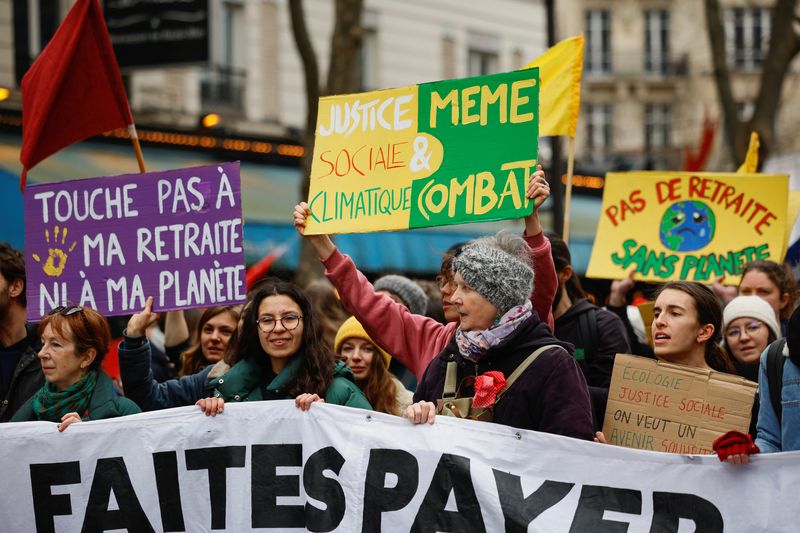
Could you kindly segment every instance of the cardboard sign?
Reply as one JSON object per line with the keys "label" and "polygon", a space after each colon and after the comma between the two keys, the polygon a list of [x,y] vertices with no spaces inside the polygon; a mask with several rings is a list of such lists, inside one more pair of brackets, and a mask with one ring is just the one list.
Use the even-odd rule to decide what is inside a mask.
{"label": "cardboard sign", "polygon": [[306,234],[345,233],[396,230],[521,217],[531,213],[532,206],[525,196],[526,184],[536,165],[538,150],[539,96],[538,68],[487,76],[438,82],[365,93],[320,98],[308,202],[313,213],[307,223]]}
{"label": "cardboard sign", "polygon": [[757,384],[738,376],[667,363],[646,358],[622,354],[616,354],[603,428],[608,443],[625,447],[684,454],[711,454],[713,440],[730,430],[748,432]]}
{"label": "cardboard sign", "polygon": [[30,186],[25,189],[25,223],[28,320],[36,321],[56,307],[70,302],[90,307],[107,316],[131,314],[143,309],[147,296],[154,296],[154,308],[159,311],[240,303],[246,299],[240,190],[239,162],[202,167],[78,180]]}
{"label": "cardboard sign", "polygon": [[737,283],[743,265],[754,260],[769,259],[779,263],[783,260],[787,212],[788,175],[668,172],[608,173],[605,182],[602,211],[587,272],[587,277],[621,279],[633,268],[638,273],[636,279],[652,281],[684,280],[710,282],[722,275],[728,283]]}

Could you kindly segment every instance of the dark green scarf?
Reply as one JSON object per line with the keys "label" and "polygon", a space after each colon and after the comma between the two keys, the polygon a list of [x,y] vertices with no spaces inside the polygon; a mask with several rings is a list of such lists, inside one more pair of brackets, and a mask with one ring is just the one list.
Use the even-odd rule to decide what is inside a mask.
{"label": "dark green scarf", "polygon": [[97,382],[98,370],[91,370],[80,380],[68,388],[62,391],[57,390],[51,383],[46,382],[44,386],[35,393],[33,400],[33,409],[38,421],[60,422],[64,415],[71,412],[77,412],[83,419]]}

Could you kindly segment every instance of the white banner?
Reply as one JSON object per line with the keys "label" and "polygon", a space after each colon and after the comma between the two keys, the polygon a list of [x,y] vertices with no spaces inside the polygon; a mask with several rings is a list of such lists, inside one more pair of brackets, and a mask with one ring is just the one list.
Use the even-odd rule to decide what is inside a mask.
{"label": "white banner", "polygon": [[715,457],[686,456],[626,449],[490,424],[439,417],[432,425],[414,426],[404,419],[355,409],[319,404],[304,414],[290,400],[226,405],[224,414],[208,419],[194,406],[102,421],[79,423],[58,434],[54,423],[0,424],[0,471],[4,484],[0,501],[0,530],[5,532],[152,531],[232,531],[452,532],[541,531],[713,532],[796,531],[800,506],[796,491],[800,484],[800,456],[797,452],[755,456],[749,466],[722,465]]}

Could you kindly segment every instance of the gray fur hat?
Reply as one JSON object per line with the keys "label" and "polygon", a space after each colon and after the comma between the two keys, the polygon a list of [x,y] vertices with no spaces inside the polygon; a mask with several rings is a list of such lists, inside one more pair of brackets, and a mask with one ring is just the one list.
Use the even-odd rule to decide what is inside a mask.
{"label": "gray fur hat", "polygon": [[428,299],[425,293],[419,285],[408,278],[400,275],[387,275],[380,278],[375,282],[374,287],[376,291],[385,290],[395,294],[402,300],[413,314],[425,315]]}
{"label": "gray fur hat", "polygon": [[534,273],[530,257],[530,248],[520,236],[502,230],[496,236],[477,239],[465,245],[460,254],[455,257],[453,263],[454,272],[460,273],[466,284],[484,297],[503,313],[515,306],[524,304],[529,299],[533,289]]}

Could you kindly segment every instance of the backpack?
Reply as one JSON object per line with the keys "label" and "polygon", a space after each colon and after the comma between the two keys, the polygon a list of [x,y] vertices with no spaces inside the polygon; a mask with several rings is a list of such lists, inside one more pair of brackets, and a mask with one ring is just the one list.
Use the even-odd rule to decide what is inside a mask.
{"label": "backpack", "polygon": [[770,345],[767,352],[766,365],[765,371],[767,379],[772,407],[779,423],[781,422],[782,412],[782,405],[781,401],[783,372],[786,359],[782,353],[786,344],[786,339],[779,339]]}
{"label": "backpack", "polygon": [[[436,414],[489,422],[493,420],[493,405],[486,408],[476,408],[471,405],[474,397],[463,397],[461,391],[463,386],[473,386],[477,376],[464,377],[456,390],[456,385],[458,369],[455,360],[447,363],[446,375],[442,398],[436,401]],[[546,345],[539,348],[526,358],[513,372],[507,379],[507,384],[496,396],[495,405],[500,401],[504,393],[508,391],[520,375],[545,351],[552,348],[563,348],[558,345]]]}
{"label": "backpack", "polygon": [[578,316],[578,324],[579,334],[582,344],[581,348],[576,347],[575,354],[575,359],[579,361],[583,360],[588,368],[594,360],[596,354],[598,337],[597,318],[597,309],[593,307]]}

